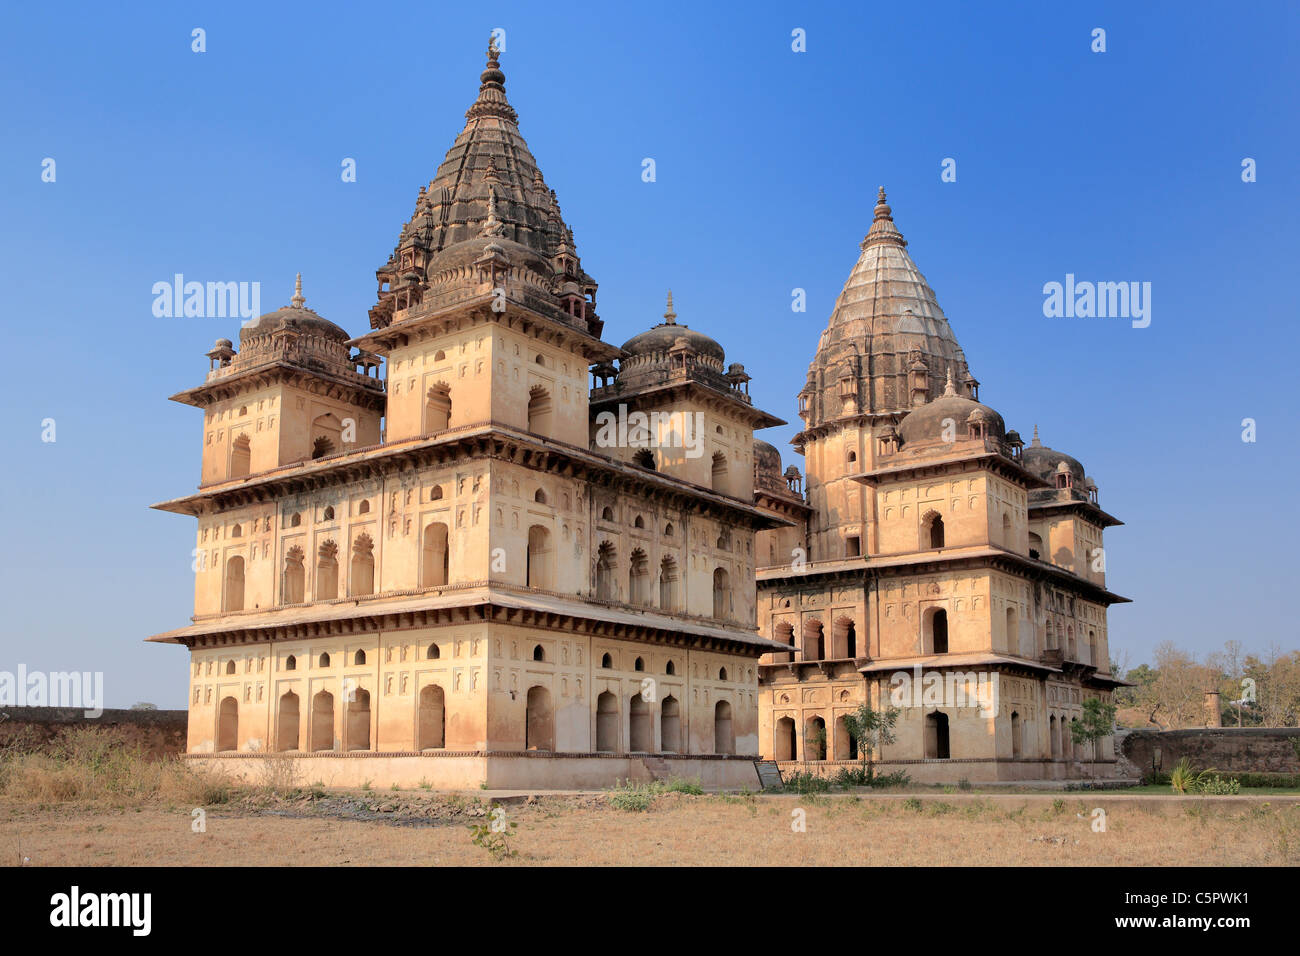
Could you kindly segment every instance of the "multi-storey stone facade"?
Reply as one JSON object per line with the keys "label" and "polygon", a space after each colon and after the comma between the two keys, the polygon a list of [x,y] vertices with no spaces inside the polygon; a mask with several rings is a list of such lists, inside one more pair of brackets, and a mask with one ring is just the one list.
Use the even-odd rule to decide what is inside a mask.
{"label": "multi-storey stone facade", "polygon": [[1120,523],[1099,507],[1097,488],[1076,459],[1042,446],[1036,432],[1029,448],[978,395],[979,386],[929,285],[912,261],[881,189],[871,228],[817,348],[799,404],[804,427],[793,442],[807,462],[806,496],[797,469],[782,470],[778,451],[761,443],[757,455],[759,507],[797,523],[758,534],[760,632],[789,648],[761,658],[761,750],[784,766],[829,771],[860,756],[843,718],[865,703],[878,710],[899,707],[896,741],[873,755],[884,771],[903,769],[921,782],[1057,779],[1113,771],[1115,753],[1109,737],[1082,748],[1073,744],[1071,728],[1088,696],[1109,699],[1119,680],[1111,673],[1106,622],[1109,605],[1126,600],[1106,589],[1102,531]]}
{"label": "multi-storey stone facade", "polygon": [[[700,778],[708,786],[754,785],[760,734],[757,657],[774,646],[756,632],[754,533],[790,522],[754,505],[753,430],[782,422],[752,407],[742,366],[725,367],[721,345],[677,322],[671,304],[664,323],[618,347],[603,341],[594,280],[583,270],[570,229],[519,131],[492,48],[466,123],[381,268],[369,332],[355,338],[307,307],[300,282],[290,305],[243,327],[239,346],[218,340],[205,383],[173,397],[206,412],[199,491],[156,507],[198,518],[194,623],[152,639],[185,645],[191,652],[188,751],[197,758],[254,775],[270,754],[291,757],[306,779],[347,783],[572,787],[669,774]],[[604,413],[633,427],[608,432]]]}

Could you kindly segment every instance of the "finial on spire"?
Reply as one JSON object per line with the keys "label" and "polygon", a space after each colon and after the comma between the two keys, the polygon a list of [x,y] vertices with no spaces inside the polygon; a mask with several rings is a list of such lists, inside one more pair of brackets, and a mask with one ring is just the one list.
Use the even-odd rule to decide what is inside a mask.
{"label": "finial on spire", "polygon": [[1039,432],[1037,424],[1034,425],[1033,437],[1031,447],[1042,447],[1039,437]]}
{"label": "finial on spire", "polygon": [[673,298],[671,290],[668,290],[666,311],[664,314],[665,323],[671,325],[675,325],[677,316],[674,310]]}
{"label": "finial on spire", "polygon": [[496,31],[494,30],[490,32],[489,45],[487,52],[488,60],[490,66],[497,66],[500,53],[500,49],[497,42]]}
{"label": "finial on spire", "polygon": [[874,217],[875,220],[888,220],[892,221],[892,211],[887,202],[885,188],[881,185],[878,189],[878,194]]}
{"label": "finial on spire", "polygon": [[305,299],[302,293],[302,279],[300,271],[296,276],[295,287],[295,293],[291,300],[291,305],[295,308],[302,308],[305,303]]}

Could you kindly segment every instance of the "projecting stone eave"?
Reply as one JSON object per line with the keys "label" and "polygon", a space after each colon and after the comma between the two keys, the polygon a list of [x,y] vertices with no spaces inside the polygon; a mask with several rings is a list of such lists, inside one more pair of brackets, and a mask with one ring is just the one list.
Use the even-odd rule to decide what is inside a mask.
{"label": "projecting stone eave", "polygon": [[882,577],[904,574],[924,574],[976,568],[986,568],[1051,579],[1060,585],[1079,592],[1088,598],[1107,605],[1131,603],[1131,599],[1117,594],[1062,567],[992,545],[975,545],[865,557],[853,557],[808,563],[797,569],[790,565],[759,567],[756,572],[758,588],[773,587],[796,581],[826,579],[842,579],[856,575]]}
{"label": "projecting stone eave", "polygon": [[325,390],[333,397],[344,398],[371,409],[384,410],[386,395],[383,380],[356,373],[351,377],[327,370],[306,367],[279,359],[231,371],[202,384],[169,396],[168,400],[204,409],[219,401],[234,397],[243,392],[279,382],[309,387],[315,385],[318,390]]}
{"label": "projecting stone eave", "polygon": [[715,619],[663,613],[654,609],[596,601],[499,582],[483,581],[467,584],[336,599],[332,601],[246,611],[201,617],[188,626],[149,636],[144,642],[180,644],[186,646],[303,639],[347,633],[366,633],[397,628],[444,626],[480,621],[510,624],[530,623],[558,630],[583,630],[620,639],[740,653],[757,658],[760,654],[785,649],[789,646],[760,636],[755,630]]}
{"label": "projecting stone eave", "polygon": [[981,666],[998,666],[1015,667],[1050,674],[1064,673],[1061,668],[1015,655],[978,652],[913,656],[874,660],[859,668],[860,674],[869,675],[892,671],[905,671],[917,668],[924,670],[935,670]]}
{"label": "projecting stone eave", "polygon": [[784,425],[788,423],[756,407],[731,393],[722,391],[697,381],[681,381],[658,384],[638,389],[619,390],[616,385],[590,390],[589,406],[593,412],[611,406],[630,403],[636,399],[649,398],[659,402],[669,401],[680,393],[712,403],[719,403],[727,409],[738,413],[756,430]]}
{"label": "projecting stone eave", "polygon": [[791,521],[768,513],[744,501],[559,440],[544,438],[495,421],[456,427],[432,436],[382,444],[342,454],[294,463],[245,477],[204,486],[197,493],[150,505],[156,510],[194,516],[252,503],[263,503],[351,481],[388,476],[436,458],[517,460],[527,457],[537,470],[561,470],[585,480],[626,487],[633,493],[673,500],[677,506],[702,513],[716,513],[756,531],[793,525]]}
{"label": "projecting stone eave", "polygon": [[930,476],[937,472],[948,470],[953,466],[974,466],[990,470],[1013,481],[1029,491],[1053,487],[1024,468],[1019,463],[996,450],[992,450],[982,443],[978,443],[976,452],[944,456],[911,458],[890,467],[874,469],[847,476],[851,479],[873,487],[891,482]]}
{"label": "projecting stone eave", "polygon": [[[546,314],[508,295],[499,300],[491,290],[469,296],[452,304],[414,315],[349,340],[346,345],[379,355],[386,355],[391,349],[444,331],[449,324],[468,320],[472,322],[519,322],[524,330],[550,336],[561,344],[575,346],[590,363],[606,362],[625,357],[621,349],[567,322]],[[492,306],[504,302],[505,311],[495,311]]]}
{"label": "projecting stone eave", "polygon": [[1092,502],[1075,500],[1061,501],[1029,502],[1028,510],[1031,515],[1037,512],[1067,512],[1079,514],[1094,524],[1103,528],[1110,527],[1122,526],[1126,523],[1111,515]]}

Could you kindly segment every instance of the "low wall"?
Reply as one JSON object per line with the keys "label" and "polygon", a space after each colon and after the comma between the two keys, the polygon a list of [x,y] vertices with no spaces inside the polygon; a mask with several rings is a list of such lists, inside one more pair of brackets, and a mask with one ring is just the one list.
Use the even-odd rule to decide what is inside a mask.
{"label": "low wall", "polygon": [[148,754],[154,757],[185,752],[189,712],[182,710],[154,710],[106,709],[97,717],[86,717],[82,708],[30,707],[0,707],[0,746],[11,743],[37,747],[45,747],[64,730],[79,727],[111,727],[119,732],[125,744],[139,746]]}
{"label": "low wall", "polygon": [[1239,773],[1255,772],[1300,773],[1300,728],[1201,728],[1180,730],[1121,730],[1116,733],[1116,746],[1137,774],[1145,774],[1154,770],[1168,774],[1181,757],[1187,756],[1197,770],[1210,768]]}
{"label": "low wall", "polygon": [[256,785],[272,783],[282,786],[305,786],[317,783],[334,788],[369,786],[379,791],[391,787],[450,789],[501,789],[546,790],[594,789],[608,788],[628,779],[640,782],[678,778],[696,781],[706,790],[762,789],[752,757],[726,756],[654,755],[648,758],[635,755],[552,754],[535,752],[503,753],[408,753],[356,752],[300,753],[259,753],[187,754],[184,759],[195,766],[220,772]]}

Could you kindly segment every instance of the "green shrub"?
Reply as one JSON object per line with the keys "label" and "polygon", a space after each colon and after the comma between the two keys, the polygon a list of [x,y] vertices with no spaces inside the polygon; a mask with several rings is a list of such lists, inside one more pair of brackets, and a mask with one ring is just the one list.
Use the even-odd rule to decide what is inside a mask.
{"label": "green shrub", "polygon": [[785,777],[783,782],[785,790],[802,794],[828,792],[831,786],[831,781],[826,777],[806,771],[796,771]]}
{"label": "green shrub", "polygon": [[1210,795],[1236,795],[1240,793],[1241,787],[1239,780],[1232,778],[1226,779],[1216,774],[1214,774],[1198,782],[1197,788],[1199,792]]}

